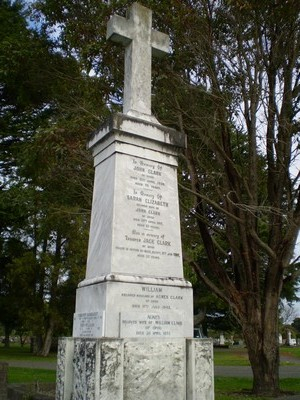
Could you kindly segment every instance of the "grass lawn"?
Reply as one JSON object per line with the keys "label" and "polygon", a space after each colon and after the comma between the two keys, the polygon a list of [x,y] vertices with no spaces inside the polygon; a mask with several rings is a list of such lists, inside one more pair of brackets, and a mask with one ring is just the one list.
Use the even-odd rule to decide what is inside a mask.
{"label": "grass lawn", "polygon": [[[214,361],[215,365],[222,366],[250,366],[248,358],[247,349],[239,347],[232,347],[228,349],[216,348],[214,350]],[[282,366],[287,365],[295,365],[300,364],[300,347],[280,347],[281,364]],[[289,357],[289,359],[287,362],[284,358]]]}
{"label": "grass lawn", "polygon": [[[8,373],[8,383],[27,383],[48,382],[50,383],[55,382],[56,374],[56,370],[38,369],[19,367],[10,367]],[[12,343],[8,349],[1,345],[0,346],[0,361],[6,362],[11,361],[36,361],[43,362],[56,361],[56,354],[51,354],[47,357],[36,356],[30,353],[30,346],[26,345],[23,347],[16,343]]]}
{"label": "grass lawn", "polygon": [[[251,396],[249,392],[252,386],[252,378],[215,377],[215,400],[265,400],[268,398],[262,397],[257,397]],[[224,349],[216,348],[214,350],[214,364],[221,366],[246,366],[250,365],[248,359],[247,348],[235,348]],[[289,365],[300,365],[300,347],[280,347],[280,355],[283,359],[281,363],[282,366]],[[300,379],[290,378],[280,379],[280,387],[282,391],[291,392],[300,392]],[[284,356],[285,357],[289,357],[292,361],[284,361]]]}
{"label": "grass lawn", "polygon": [[56,370],[36,369],[28,368],[10,367],[8,373],[8,383],[39,383],[43,382],[44,383],[54,383],[56,379]]}
{"label": "grass lawn", "polygon": [[[250,391],[252,387],[252,378],[222,377],[215,377],[215,400],[246,400],[270,400],[270,398],[263,397],[259,397],[251,396]],[[300,392],[300,379],[290,378],[280,379],[280,387],[282,391],[287,392]]]}
{"label": "grass lawn", "polygon": [[25,344],[22,348],[19,344],[15,343],[11,343],[9,348],[5,348],[3,344],[0,345],[0,361],[18,360],[27,361],[46,361],[44,362],[52,361],[56,361],[56,354],[52,353],[47,357],[37,356],[33,355],[30,351],[30,346]]}
{"label": "grass lawn", "polygon": [[242,348],[236,347],[238,348],[228,348],[230,349],[224,348],[225,349],[219,348],[214,348],[214,364],[220,366],[250,366],[248,358],[247,350],[246,348]]}
{"label": "grass lawn", "polygon": [[[280,352],[281,356],[283,356],[296,357],[295,362],[299,364],[300,362],[300,347],[281,347]],[[297,359],[298,357],[298,361]]]}

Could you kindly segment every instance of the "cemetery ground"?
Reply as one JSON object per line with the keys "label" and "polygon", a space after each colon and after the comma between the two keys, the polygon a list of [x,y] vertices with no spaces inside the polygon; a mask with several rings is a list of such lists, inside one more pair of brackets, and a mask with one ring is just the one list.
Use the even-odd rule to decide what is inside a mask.
{"label": "cemetery ground", "polygon": [[[252,400],[265,400],[265,397],[253,397],[249,394],[252,383],[252,379],[241,372],[248,371],[249,365],[246,348],[232,346],[228,349],[214,348],[215,380],[215,400],[241,400],[245,399]],[[52,353],[46,358],[32,355],[28,346],[21,347],[17,344],[11,344],[9,350],[0,345],[0,362],[9,362],[8,384],[15,384],[26,383],[42,388],[45,383],[52,383],[54,390],[55,382],[56,354]],[[300,368],[300,347],[281,347],[280,351],[281,359],[281,368],[283,372],[286,371]],[[279,399],[294,400],[300,399],[300,382],[299,375],[295,377],[284,377],[289,374],[284,374],[280,381],[281,385],[281,390],[286,394]],[[226,371],[236,367],[236,376],[226,376]],[[293,393],[298,395],[291,396]],[[49,393],[53,394],[53,390]]]}

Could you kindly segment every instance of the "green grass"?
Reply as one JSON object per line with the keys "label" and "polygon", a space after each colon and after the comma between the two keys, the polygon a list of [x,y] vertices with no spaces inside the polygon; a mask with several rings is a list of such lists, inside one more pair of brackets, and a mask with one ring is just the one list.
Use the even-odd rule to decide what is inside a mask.
{"label": "green grass", "polygon": [[[232,347],[228,349],[224,349],[216,348],[214,350],[214,364],[220,366],[249,366],[250,364],[248,359],[247,348],[234,348]],[[295,365],[300,364],[300,347],[280,347],[280,353],[281,357],[288,357],[292,359],[287,361],[283,359],[281,363],[282,366],[289,365]]]}
{"label": "green grass", "polygon": [[[300,347],[281,347],[280,352],[281,355],[289,356],[291,357],[295,357],[300,359]],[[300,363],[300,360],[298,360],[298,363]]]}
{"label": "green grass", "polygon": [[56,370],[37,369],[13,367],[10,367],[8,373],[8,383],[33,383],[40,382],[54,383],[56,379]]}
{"label": "green grass", "polygon": [[[252,378],[222,377],[215,377],[215,400],[232,400],[230,399],[238,400],[266,400],[266,399],[270,400],[270,398],[264,397],[259,397],[251,396],[250,391],[252,387]],[[286,392],[300,392],[300,383],[299,379],[294,378],[286,378],[280,380],[280,387],[281,391]]]}
{"label": "green grass", "polygon": [[30,353],[30,346],[25,344],[23,348],[18,344],[14,343],[12,344],[11,344],[9,348],[6,348],[2,345],[0,345],[0,361],[18,360],[27,361],[56,361],[56,354],[52,353],[47,357],[37,356]]}
{"label": "green grass", "polygon": [[[50,383],[55,382],[56,374],[56,370],[38,369],[29,368],[21,367],[10,367],[8,371],[8,383],[25,383],[48,382]],[[23,361],[56,362],[56,354],[51,354],[47,357],[36,356],[30,353],[30,346],[26,344],[23,348],[18,344],[12,343],[9,348],[6,348],[2,345],[0,345],[0,361],[8,362],[9,361]]]}
{"label": "green grass", "polygon": [[[247,393],[247,399],[254,399],[254,397],[249,397],[249,392],[252,386],[252,379],[248,378],[219,377],[215,377],[215,399],[218,400],[244,400],[245,396],[243,392]],[[262,398],[255,397],[256,400],[262,400]]]}
{"label": "green grass", "polygon": [[220,366],[250,366],[247,353],[247,350],[244,348],[235,348],[225,349],[215,348],[214,351],[214,364]]}

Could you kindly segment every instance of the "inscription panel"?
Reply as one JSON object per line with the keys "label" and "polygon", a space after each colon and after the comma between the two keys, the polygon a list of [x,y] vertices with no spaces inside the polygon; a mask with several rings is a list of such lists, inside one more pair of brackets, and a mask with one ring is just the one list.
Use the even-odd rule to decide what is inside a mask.
{"label": "inscription panel", "polygon": [[175,287],[162,286],[156,285],[136,285],[121,285],[124,287],[119,292],[120,297],[118,301],[125,306],[126,304],[126,309],[133,311],[138,311],[154,313],[157,312],[173,312],[178,310],[183,311],[186,303],[189,301],[190,291]]}
{"label": "inscription panel", "polygon": [[184,336],[183,332],[183,322],[181,316],[170,316],[169,314],[151,313],[121,313],[120,320],[120,331],[121,337],[180,337]]}
{"label": "inscription panel", "polygon": [[73,337],[87,337],[85,338],[101,337],[103,330],[103,312],[99,312],[95,312],[77,313],[74,314],[73,325]]}
{"label": "inscription panel", "polygon": [[159,285],[127,284],[118,284],[118,287],[114,287],[108,296],[114,298],[111,304],[112,309],[115,304],[120,304],[119,310],[120,314],[119,327],[120,337],[190,337],[193,328],[192,323],[192,289],[188,288]]}
{"label": "inscription panel", "polygon": [[[118,221],[114,235],[114,244],[113,251],[116,262],[122,259],[122,264],[126,269],[126,261],[130,261],[131,268],[134,261],[138,267],[137,271],[130,271],[137,274],[151,261],[152,275],[163,276],[182,276],[181,247],[176,168],[171,166],[160,163],[126,155],[120,155],[120,165],[118,169],[120,173],[116,198],[116,221]],[[177,272],[170,275],[170,268]]]}

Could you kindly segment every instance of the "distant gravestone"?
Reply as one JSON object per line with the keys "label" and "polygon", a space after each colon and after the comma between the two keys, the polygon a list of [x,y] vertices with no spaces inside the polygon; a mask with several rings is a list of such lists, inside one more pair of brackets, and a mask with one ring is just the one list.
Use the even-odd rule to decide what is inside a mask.
{"label": "distant gravestone", "polygon": [[8,363],[2,362],[0,362],[0,400],[7,400],[7,381],[8,367]]}
{"label": "distant gravestone", "polygon": [[287,344],[290,345],[292,344],[292,335],[290,330],[288,330],[287,333]]}
{"label": "distant gravestone", "polygon": [[151,113],[151,55],[161,55],[167,51],[170,42],[166,35],[152,29],[152,12],[135,2],[130,8],[127,18],[113,16],[108,24],[107,37],[125,45],[125,81],[123,114],[116,114],[90,138],[89,145],[94,158],[95,176],[87,263],[85,279],[78,285],[73,327],[73,337],[59,340],[56,400],[102,399],[117,400],[150,400],[163,398],[167,400],[214,400],[212,342],[208,339],[193,339],[193,297],[191,284],[184,279],[183,272],[177,180],[177,156],[185,146],[185,137],[176,131],[161,125]]}
{"label": "distant gravestone", "polygon": [[221,345],[225,345],[225,339],[224,334],[220,334],[219,344]]}

